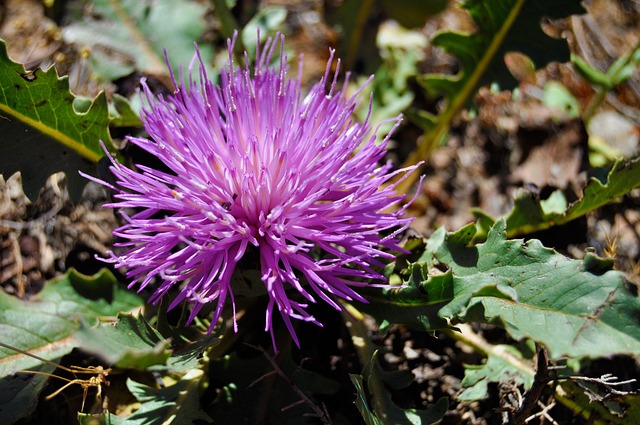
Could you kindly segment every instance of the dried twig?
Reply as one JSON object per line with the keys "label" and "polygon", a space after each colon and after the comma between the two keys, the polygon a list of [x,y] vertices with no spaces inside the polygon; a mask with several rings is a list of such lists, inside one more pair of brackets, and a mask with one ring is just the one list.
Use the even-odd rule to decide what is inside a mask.
{"label": "dried twig", "polygon": [[556,405],[556,402],[553,402],[548,405],[545,406],[543,402],[538,401],[538,406],[543,409],[539,412],[529,417],[525,420],[525,423],[527,423],[534,419],[538,417],[543,417],[554,425],[559,425],[549,414],[548,412]]}
{"label": "dried twig", "polygon": [[537,354],[537,368],[534,377],[534,381],[530,390],[527,392],[520,408],[513,418],[511,423],[514,425],[522,425],[526,423],[536,405],[537,405],[541,395],[548,383],[548,356],[545,349],[539,346]]}

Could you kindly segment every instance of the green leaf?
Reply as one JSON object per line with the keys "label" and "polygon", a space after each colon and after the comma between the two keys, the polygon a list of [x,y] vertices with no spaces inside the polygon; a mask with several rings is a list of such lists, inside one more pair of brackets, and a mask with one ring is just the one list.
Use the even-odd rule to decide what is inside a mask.
{"label": "green leaf", "polygon": [[[33,374],[25,373],[23,374],[17,374],[0,379],[0,423],[9,425],[26,416],[33,412],[37,407],[39,395],[48,381],[49,377],[41,374]],[[50,364],[44,363],[31,369],[31,370],[44,373],[52,373],[57,367]]]}
{"label": "green leaf", "polygon": [[611,79],[611,82],[614,87],[625,82],[627,80],[632,77],[640,63],[640,42],[638,42],[632,50],[631,52],[618,58],[611,66],[607,72]]}
{"label": "green leaf", "polygon": [[116,93],[112,97],[109,106],[111,118],[111,125],[117,127],[135,127],[142,126],[142,122],[138,114],[134,111],[130,101],[126,98]]}
{"label": "green leaf", "polygon": [[[152,2],[133,0],[96,0],[91,2],[93,12],[81,21],[70,24],[63,29],[63,37],[67,42],[89,47],[91,52],[90,59],[94,73],[102,80],[109,81],[128,75],[135,70],[156,77],[169,86],[168,71],[163,59],[163,49],[166,49],[172,68],[189,63],[194,53],[194,42],[201,39],[206,29],[204,18],[207,10],[205,6],[198,2],[179,0],[159,0]],[[201,44],[200,51],[205,63],[209,63],[213,49],[207,44]]]}
{"label": "green leaf", "polygon": [[631,77],[635,71],[640,61],[640,41],[630,52],[617,59],[609,68],[605,73],[595,68],[576,55],[571,55],[571,61],[579,75],[588,82],[593,85],[598,86],[606,90],[611,90]]}
{"label": "green leaf", "polygon": [[544,85],[543,92],[543,100],[545,105],[549,107],[558,109],[564,112],[568,118],[578,118],[580,113],[580,107],[576,98],[571,94],[567,88],[557,81],[550,81]]}
{"label": "green leaf", "polygon": [[93,164],[105,155],[99,143],[101,139],[109,149],[113,148],[108,128],[109,118],[105,94],[101,93],[81,111],[74,108],[77,99],[70,91],[67,77],[59,77],[53,68],[28,72],[21,65],[9,59],[5,42],[0,39],[0,125],[0,172],[7,177],[17,171],[22,171],[26,194],[33,200],[48,176],[56,172],[65,171],[70,183],[70,190],[84,187],[84,180],[77,175],[78,168],[93,174]]}
{"label": "green leaf", "polygon": [[576,55],[571,54],[571,61],[575,69],[581,77],[591,84],[602,87],[608,90],[612,89],[615,85],[612,81],[610,76],[606,73],[596,69]]}
{"label": "green leaf", "polygon": [[[376,351],[368,364],[364,368],[362,376],[354,374],[349,375],[357,391],[356,405],[367,425],[385,425],[389,424],[398,425],[410,424],[419,425],[425,425],[435,423],[443,418],[448,408],[448,401],[445,397],[437,401],[429,410],[409,409],[402,409],[393,402],[391,393],[387,388],[387,384],[393,389],[400,389],[412,383],[413,376],[409,371],[385,372],[377,359],[378,351]],[[370,394],[371,403],[369,403],[367,394]]]}
{"label": "green leaf", "polygon": [[[201,358],[204,352],[220,343],[222,340],[213,334],[208,334],[194,341],[184,348],[174,352],[168,361],[167,366],[168,370],[176,372],[186,372],[191,369],[198,367],[201,362]],[[159,367],[153,367],[154,371]]]}
{"label": "green leaf", "polygon": [[127,418],[127,424],[136,425],[192,424],[201,421],[208,423],[212,420],[202,409],[200,402],[200,388],[205,373],[198,369],[193,369],[185,375],[178,382],[173,385],[158,389],[152,388],[148,386],[131,380],[127,380],[127,387],[141,404],[140,409]]}
{"label": "green leaf", "polygon": [[[506,217],[508,237],[524,235],[567,223],[603,206],[612,203],[632,190],[640,186],[640,157],[626,162],[618,160],[608,174],[606,182],[602,182],[595,178],[591,178],[583,190],[583,196],[563,210],[561,195],[555,192],[548,200],[540,201],[535,195],[523,190],[519,191],[514,202],[514,207]],[[491,223],[487,220],[488,216],[480,211],[473,211],[476,217],[482,218],[484,224],[478,226],[480,231],[476,238],[480,240],[486,236],[487,226]]]}
{"label": "green leaf", "polygon": [[140,403],[140,407],[136,412],[125,418],[117,416],[108,412],[96,415],[78,413],[78,420],[81,425],[95,425],[99,424],[110,425],[171,425],[194,424],[209,424],[212,420],[202,409],[200,402],[200,390],[204,380],[204,375],[201,370],[195,369],[183,376],[180,380],[173,384],[162,388],[156,389],[129,379],[127,381],[127,387]]}
{"label": "green leaf", "polygon": [[[534,376],[523,369],[509,359],[513,358],[518,359],[523,359],[522,355],[518,349],[512,346],[506,345],[498,345],[493,347],[495,351],[489,353],[486,362],[481,365],[465,365],[465,375],[461,383],[465,388],[463,392],[458,395],[457,399],[461,401],[471,401],[483,399],[489,396],[488,389],[488,384],[492,382],[501,382],[512,381],[518,384],[523,385],[525,390],[530,389],[533,382]],[[497,352],[506,353],[509,355],[507,356],[495,354]]]}
{"label": "green leaf", "polygon": [[536,1],[516,0],[466,0],[461,6],[468,11],[478,30],[473,34],[466,34],[448,31],[440,33],[433,38],[432,43],[456,57],[460,65],[460,72],[456,75],[429,74],[418,78],[418,82],[424,87],[430,96],[444,96],[446,103],[444,109],[437,117],[422,111],[415,113],[426,130],[423,141],[407,160],[404,165],[412,165],[423,159],[446,134],[453,118],[465,107],[476,91],[481,85],[497,81],[502,88],[511,88],[515,82],[504,62],[503,57],[507,52],[516,51],[525,54],[539,67],[543,66],[552,61],[565,61],[569,59],[569,51],[566,41],[549,38],[542,30],[540,23],[544,17],[555,19],[584,12],[580,2],[573,0],[540,0]]}
{"label": "green leaf", "polygon": [[[136,295],[119,287],[111,273],[106,269],[93,276],[85,276],[73,270],[58,278],[47,283],[42,291],[27,302],[0,291],[0,333],[2,340],[18,348],[50,361],[58,360],[78,345],[74,335],[81,322],[97,322],[104,316],[114,316],[120,311],[127,311],[142,305],[142,299]],[[51,372],[55,367],[38,359],[0,346],[0,400],[12,400],[9,404],[0,402],[0,423],[10,423],[9,418],[27,415],[35,406],[39,392],[48,378],[44,376],[18,372],[27,369]]]}
{"label": "green leaf", "polygon": [[[457,233],[448,233],[438,230],[430,239],[422,260],[433,266],[448,267],[453,275],[454,298],[438,313],[444,318],[455,321],[481,321],[501,324],[515,340],[529,338],[546,346],[552,359],[564,356],[597,358],[617,354],[640,355],[640,300],[628,290],[628,283],[622,273],[612,270],[612,261],[601,259],[589,253],[581,260],[569,259],[544,246],[538,241],[506,240],[505,220],[499,220],[490,231],[486,243],[469,247]],[[474,228],[468,225],[464,230]]]}
{"label": "green leaf", "polygon": [[141,315],[135,316],[128,314],[119,314],[115,325],[109,324],[100,324],[96,327],[89,327],[84,323],[77,332],[76,337],[82,349],[101,358],[107,363],[123,369],[129,369],[146,370],[150,365],[165,365],[171,354],[168,348],[170,342],[162,337]]}
{"label": "green leaf", "polygon": [[[358,105],[355,112],[359,119],[363,121],[368,118],[373,122],[381,123],[376,133],[377,140],[382,140],[397,123],[393,120],[388,120],[389,117],[394,117],[407,110],[415,98],[414,90],[409,88],[409,81],[414,78],[417,73],[417,66],[425,57],[424,51],[427,45],[427,40],[420,31],[412,31],[402,28],[392,21],[388,21],[381,24],[378,28],[376,42],[382,62],[375,72],[375,77],[369,86],[373,95],[371,104],[364,102]],[[351,83],[354,91],[365,84],[368,78],[364,76]]]}
{"label": "green leaf", "polygon": [[[79,329],[81,321],[95,323],[103,317],[114,317],[119,311],[129,311],[143,305],[143,300],[137,295],[118,286],[114,277],[106,268],[93,276],[85,276],[72,269],[64,275],[47,283],[42,291],[28,301],[24,301],[0,291],[0,335],[6,335],[12,345],[48,360],[58,359],[76,347],[75,332]],[[41,364],[40,360],[0,347],[0,377],[4,377],[25,369]]]}
{"label": "green leaf", "polygon": [[361,288],[361,294],[370,302],[366,303],[353,302],[357,309],[374,317],[380,324],[381,328],[385,328],[389,323],[402,324],[430,331],[448,327],[448,322],[438,315],[439,310],[449,301],[453,298],[453,282],[451,273],[446,273],[441,275],[429,276],[426,264],[415,263],[411,265],[408,272],[409,277],[398,289]]}
{"label": "green leaf", "polygon": [[250,58],[255,57],[255,52],[257,40],[257,32],[260,27],[260,35],[262,40],[274,35],[282,26],[287,16],[287,8],[280,6],[268,6],[259,9],[255,15],[246,24],[242,30],[240,36],[243,44],[247,50]]}

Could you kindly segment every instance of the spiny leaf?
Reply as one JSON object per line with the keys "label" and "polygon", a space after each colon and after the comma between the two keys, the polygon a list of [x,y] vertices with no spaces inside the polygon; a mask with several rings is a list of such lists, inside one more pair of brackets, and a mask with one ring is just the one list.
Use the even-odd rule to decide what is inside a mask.
{"label": "spiny leaf", "polygon": [[[624,275],[612,269],[612,262],[587,253],[583,260],[569,259],[544,246],[538,241],[506,240],[505,220],[499,220],[491,230],[485,243],[473,247],[461,243],[456,233],[448,234],[442,230],[435,233],[430,239],[422,259],[432,266],[436,264],[449,268],[453,276],[454,298],[438,313],[444,318],[465,322],[482,321],[499,323],[516,339],[529,338],[546,346],[552,358],[564,356],[597,358],[617,354],[640,354],[640,302],[637,296],[631,293]],[[466,231],[473,229],[471,225],[462,229]]]}
{"label": "spiny leaf", "polygon": [[[433,234],[418,261],[409,265],[410,277],[402,288],[387,290],[370,290],[364,293],[372,305],[357,305],[364,311],[369,312],[382,321],[405,324],[428,331],[445,327],[449,320],[461,322],[479,321],[500,323],[515,339],[528,338],[547,346],[553,359],[566,355],[574,357],[599,357],[617,354],[640,354],[640,300],[628,290],[629,283],[621,273],[612,270],[613,262],[588,253],[583,260],[572,260],[544,247],[539,241],[506,240],[504,219],[495,223],[486,242],[475,246],[471,244],[475,234],[475,224],[470,224],[450,234],[441,228]],[[443,273],[437,270],[448,269]]]}
{"label": "spiny leaf", "polygon": [[162,337],[142,316],[134,316],[130,314],[119,314],[115,325],[107,324],[101,324],[97,327],[90,327],[83,323],[76,336],[83,350],[101,357],[106,363],[122,368],[131,368],[145,371],[149,366],[166,363],[171,353],[168,348],[170,342]]}
{"label": "spiny leaf", "polygon": [[[479,86],[496,80],[504,88],[512,87],[515,81],[506,67],[503,58],[507,52],[516,51],[528,55],[539,68],[551,61],[568,61],[570,52],[565,41],[549,38],[542,30],[540,24],[544,16],[554,19],[584,12],[580,3],[574,0],[496,0],[492,1],[478,0],[468,0],[461,5],[467,10],[477,27],[477,31],[471,35],[449,31],[440,33],[432,39],[433,44],[446,50],[458,59],[461,71],[456,75],[429,74],[418,78],[418,82],[433,96],[444,96],[446,104],[443,110],[437,117],[422,110],[412,113],[413,118],[427,130],[421,143],[405,162],[405,166],[412,165],[425,158],[428,154],[446,134],[452,120],[467,104]],[[408,179],[402,188],[411,184],[414,180]]]}
{"label": "spiny leaf", "polygon": [[[556,198],[553,202],[549,200],[540,200],[525,191],[521,191],[516,197],[512,211],[506,216],[507,230],[507,236],[510,237],[527,234],[567,223],[614,201],[640,186],[640,157],[626,162],[620,160],[615,163],[604,183],[595,178],[591,178],[584,189],[582,198],[574,202],[566,208],[555,208],[560,204]],[[479,231],[475,239],[484,239],[493,219],[481,211],[475,209],[474,214],[480,219],[478,223]],[[554,192],[553,196],[557,198],[562,196],[560,192]]]}
{"label": "spiny leaf", "polygon": [[48,176],[56,172],[65,171],[69,180],[71,189],[79,185],[84,186],[83,181],[77,174],[79,168],[93,174],[93,164],[105,155],[99,143],[101,139],[109,149],[113,147],[108,129],[109,117],[106,99],[104,93],[100,93],[91,103],[86,111],[80,112],[74,108],[74,103],[77,99],[70,91],[67,77],[58,77],[55,69],[26,71],[23,66],[9,59],[5,42],[0,39],[0,131],[2,135],[0,139],[0,172],[7,177],[17,171],[22,171],[26,194],[33,199]]}

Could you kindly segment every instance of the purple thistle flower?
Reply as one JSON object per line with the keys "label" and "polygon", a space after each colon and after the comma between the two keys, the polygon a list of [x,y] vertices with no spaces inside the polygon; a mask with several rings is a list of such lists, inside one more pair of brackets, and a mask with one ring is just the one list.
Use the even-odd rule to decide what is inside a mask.
{"label": "purple thistle flower", "polygon": [[[134,208],[137,212],[130,216],[122,212],[125,224],[113,233],[124,241],[114,245],[123,248],[121,253],[110,252],[107,261],[127,270],[127,277],[142,290],[157,279],[161,282],[149,300],[155,303],[173,287],[180,285],[180,292],[169,308],[185,300],[193,304],[190,322],[206,303],[216,303],[211,328],[215,326],[227,301],[232,304],[236,331],[234,292],[230,281],[235,268],[250,246],[259,248],[261,275],[269,298],[265,330],[272,333],[273,310],[277,309],[297,345],[291,318],[320,324],[306,310],[309,302],[323,301],[340,311],[338,299],[366,301],[355,289],[385,278],[371,267],[382,265],[381,260],[395,258],[388,250],[400,251],[396,237],[413,219],[403,218],[404,208],[392,210],[405,196],[396,194],[390,178],[414,170],[417,166],[393,172],[391,164],[381,165],[389,135],[379,144],[367,118],[363,123],[352,120],[360,91],[348,98],[345,85],[336,90],[337,69],[330,82],[333,50],[324,77],[303,96],[300,78],[288,79],[283,37],[267,40],[262,53],[258,47],[253,74],[247,65],[235,68],[231,57],[235,39],[228,42],[229,64],[221,73],[219,86],[208,79],[197,50],[199,81],[195,81],[191,61],[188,83],[171,76],[177,89],[171,96],[155,98],[143,80],[142,86],[149,105],[141,115],[150,139],[133,137],[127,139],[163,162],[171,173],[139,165],[135,171],[112,161],[111,171],[117,180],[115,185],[93,179],[114,190],[116,202],[104,206],[111,208]],[[269,66],[279,43],[279,67]],[[289,297],[294,290],[303,297]]]}

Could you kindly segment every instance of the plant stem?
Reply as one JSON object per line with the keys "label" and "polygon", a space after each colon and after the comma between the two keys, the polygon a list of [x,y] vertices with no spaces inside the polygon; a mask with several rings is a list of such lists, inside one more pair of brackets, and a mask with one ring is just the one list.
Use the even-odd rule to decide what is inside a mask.
{"label": "plant stem", "polygon": [[609,90],[604,87],[599,87],[596,91],[596,93],[589,103],[583,115],[583,121],[586,127],[587,126],[597,110],[605,100]]}
{"label": "plant stem", "polygon": [[[490,343],[473,331],[469,324],[460,324],[455,326],[461,331],[447,330],[442,331],[448,336],[464,344],[478,353],[487,356],[490,354],[497,356],[522,370],[523,372],[535,377],[539,381],[543,378],[536,376],[536,372],[531,365],[515,357],[509,353]],[[607,412],[599,409],[599,405],[592,406],[587,396],[572,396],[572,394],[579,394],[584,391],[572,381],[568,380],[557,386],[553,395],[555,399],[572,412],[576,416],[581,416],[590,421],[591,424],[598,425],[605,425],[607,421],[596,418],[590,416],[594,412],[602,418],[607,418]]]}

